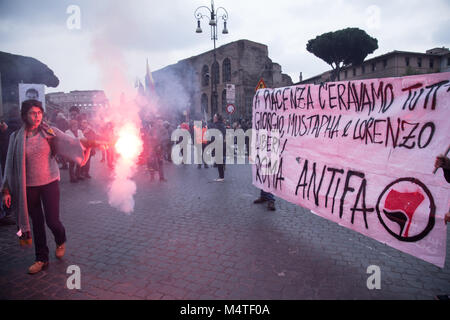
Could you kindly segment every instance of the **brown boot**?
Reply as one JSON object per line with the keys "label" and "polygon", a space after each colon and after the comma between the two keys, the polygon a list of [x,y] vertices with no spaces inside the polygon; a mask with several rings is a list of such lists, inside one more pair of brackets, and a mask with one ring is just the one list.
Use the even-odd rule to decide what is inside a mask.
{"label": "brown boot", "polygon": [[28,272],[30,274],[35,274],[43,270],[47,269],[49,263],[48,262],[36,261],[33,265],[29,267]]}
{"label": "brown boot", "polygon": [[60,259],[64,256],[65,252],[65,243],[61,244],[61,245],[56,247],[56,249],[55,254],[58,259]]}
{"label": "brown boot", "polygon": [[32,239],[30,238],[26,239],[19,239],[19,242],[21,246],[31,246],[32,244]]}

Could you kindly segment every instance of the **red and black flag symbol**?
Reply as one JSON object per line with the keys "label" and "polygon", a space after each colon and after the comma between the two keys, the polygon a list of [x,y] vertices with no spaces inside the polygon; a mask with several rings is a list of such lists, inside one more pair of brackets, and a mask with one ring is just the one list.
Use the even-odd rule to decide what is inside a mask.
{"label": "red and black flag symbol", "polygon": [[416,210],[425,198],[420,192],[399,192],[393,189],[392,189],[386,198],[384,208],[384,212],[387,218],[397,223],[400,227],[399,237],[400,236],[408,237],[409,230],[414,214]]}

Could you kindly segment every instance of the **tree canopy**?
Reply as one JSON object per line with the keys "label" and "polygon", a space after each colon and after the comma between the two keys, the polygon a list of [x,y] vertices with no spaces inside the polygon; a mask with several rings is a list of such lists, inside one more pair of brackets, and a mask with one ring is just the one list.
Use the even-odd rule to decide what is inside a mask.
{"label": "tree canopy", "polygon": [[338,31],[325,33],[318,36],[314,39],[309,40],[306,47],[309,52],[322,59],[332,67],[334,74],[333,76],[339,78],[340,69],[344,66],[361,64],[367,56],[369,54],[373,53],[378,47],[378,40],[368,35],[365,31],[358,28],[347,28]]}

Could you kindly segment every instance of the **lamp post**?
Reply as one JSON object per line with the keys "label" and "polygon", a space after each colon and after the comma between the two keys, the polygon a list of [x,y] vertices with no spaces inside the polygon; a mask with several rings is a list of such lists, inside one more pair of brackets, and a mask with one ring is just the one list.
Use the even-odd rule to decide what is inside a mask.
{"label": "lamp post", "polygon": [[218,39],[217,34],[217,21],[220,17],[223,21],[224,25],[222,33],[224,34],[228,34],[227,23],[228,17],[228,13],[225,8],[222,7],[214,8],[214,0],[211,0],[211,8],[204,6],[200,6],[195,10],[194,15],[197,20],[197,24],[196,33],[202,33],[200,22],[201,19],[206,18],[209,23],[211,27],[211,40],[213,40],[214,47],[213,54],[213,64],[211,68],[211,78],[210,76],[211,84],[211,114],[217,109],[218,105],[217,82],[219,76],[218,71],[213,69],[217,65],[216,52],[216,40]]}

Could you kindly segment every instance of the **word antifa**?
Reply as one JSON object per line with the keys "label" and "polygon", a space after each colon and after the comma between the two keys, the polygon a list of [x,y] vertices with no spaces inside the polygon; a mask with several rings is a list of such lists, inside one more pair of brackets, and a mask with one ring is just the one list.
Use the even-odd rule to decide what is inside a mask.
{"label": "word antifa", "polygon": [[[339,213],[339,218],[342,218],[344,211],[344,203],[349,195],[357,190],[353,205],[350,209],[351,213],[351,222],[353,225],[355,218],[355,213],[362,212],[366,230],[369,228],[367,221],[367,213],[373,212],[375,208],[368,208],[366,204],[366,196],[367,180],[364,173],[350,170],[345,173],[344,169],[324,166],[319,169],[316,162],[311,162],[307,159],[303,159],[303,166],[297,184],[295,191],[295,195],[309,200],[311,197],[317,207],[324,207],[331,210],[331,214],[335,214],[335,204]],[[327,191],[325,197],[319,195],[322,188]],[[327,177],[327,183],[323,183],[326,175]],[[339,199],[339,205],[335,202]],[[340,181],[344,181],[343,185]]]}

